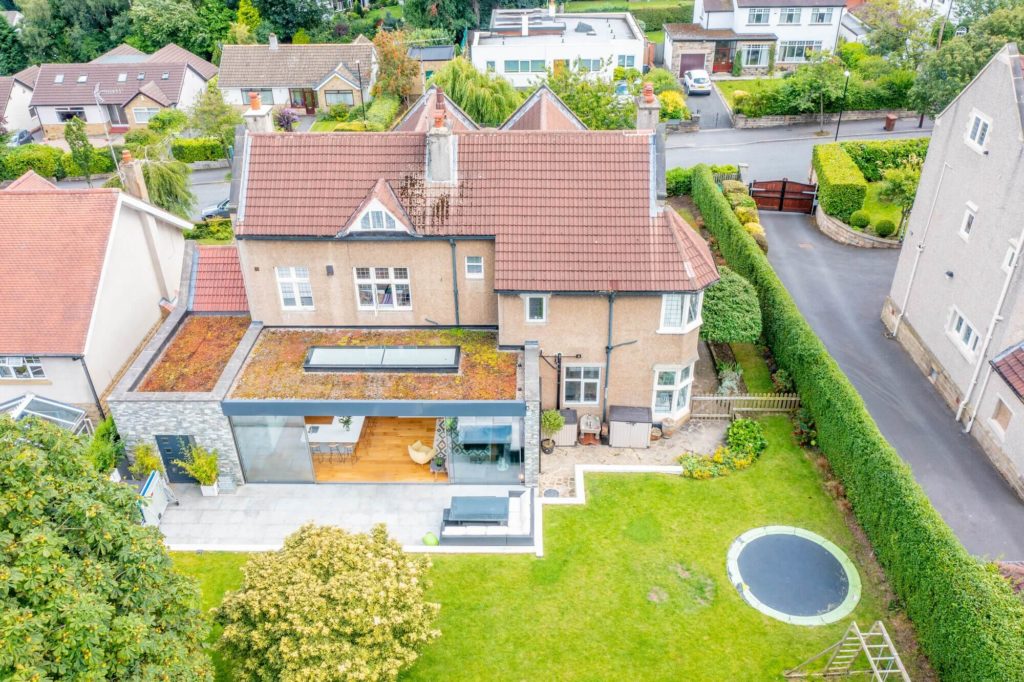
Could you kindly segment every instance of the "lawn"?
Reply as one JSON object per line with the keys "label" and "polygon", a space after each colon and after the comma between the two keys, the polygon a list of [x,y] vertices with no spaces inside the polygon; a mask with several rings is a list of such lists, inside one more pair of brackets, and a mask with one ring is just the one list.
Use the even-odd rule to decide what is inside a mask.
{"label": "lawn", "polygon": [[[428,597],[442,605],[438,625],[444,634],[424,650],[419,661],[402,677],[407,680],[551,679],[568,680],[625,679],[648,680],[770,680],[839,639],[850,619],[826,627],[798,627],[768,618],[744,603],[726,578],[725,557],[730,543],[746,529],[771,524],[793,524],[824,535],[844,549],[859,567],[864,585],[863,598],[851,617],[866,627],[877,618],[890,619],[885,596],[865,547],[856,542],[834,501],[823,492],[822,481],[810,458],[791,441],[791,424],[784,416],[764,419],[770,444],[762,458],[749,470],[716,480],[695,481],[667,475],[588,474],[588,503],[582,507],[545,507],[545,557],[435,555]],[[240,555],[176,555],[175,562],[202,583],[204,607],[215,604],[225,590],[238,584]],[[919,665],[906,645],[900,649],[914,676]]]}
{"label": "lawn", "polygon": [[731,347],[735,356],[743,371],[743,378],[750,393],[773,393],[775,389],[770,373],[758,346],[754,344],[744,343],[732,343]]}
{"label": "lawn", "polygon": [[312,125],[309,132],[333,132],[338,124],[338,121],[322,120],[317,120]]}
{"label": "lawn", "polygon": [[870,216],[870,223],[873,227],[879,221],[883,219],[888,219],[892,221],[894,225],[899,225],[901,212],[899,207],[889,202],[884,201],[879,196],[883,185],[883,181],[874,182],[868,183],[867,191],[864,202],[863,210],[867,211]]}
{"label": "lawn", "polygon": [[734,93],[738,90],[745,91],[751,93],[776,87],[780,81],[771,79],[752,79],[748,80],[723,80],[715,81],[715,84],[727,101],[730,107],[734,107]]}
{"label": "lawn", "polygon": [[647,31],[645,34],[649,42],[656,43],[662,43],[664,40],[664,30],[654,30],[652,31]]}

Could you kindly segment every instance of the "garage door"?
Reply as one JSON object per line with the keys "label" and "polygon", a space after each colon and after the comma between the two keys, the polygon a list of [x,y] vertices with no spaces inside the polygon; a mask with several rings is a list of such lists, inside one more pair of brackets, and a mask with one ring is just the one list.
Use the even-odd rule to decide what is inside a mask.
{"label": "garage door", "polygon": [[679,75],[682,76],[686,71],[696,69],[705,69],[706,63],[706,55],[703,53],[685,53],[680,55],[680,64]]}

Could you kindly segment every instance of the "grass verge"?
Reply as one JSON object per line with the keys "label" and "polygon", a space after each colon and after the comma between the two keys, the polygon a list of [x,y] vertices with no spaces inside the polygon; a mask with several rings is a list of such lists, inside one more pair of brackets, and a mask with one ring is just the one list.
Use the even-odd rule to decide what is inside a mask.
{"label": "grass verge", "polygon": [[743,371],[743,378],[750,393],[773,393],[775,389],[769,369],[759,348],[756,344],[744,343],[732,343],[731,347],[735,356]]}

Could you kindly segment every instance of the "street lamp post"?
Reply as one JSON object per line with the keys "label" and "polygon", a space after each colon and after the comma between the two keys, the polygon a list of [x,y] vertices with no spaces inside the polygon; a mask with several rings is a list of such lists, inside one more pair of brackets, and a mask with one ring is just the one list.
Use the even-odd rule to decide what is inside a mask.
{"label": "street lamp post", "polygon": [[845,81],[840,110],[838,118],[834,141],[837,142],[838,140],[841,122],[844,111],[846,99],[851,72],[848,70],[844,72]]}

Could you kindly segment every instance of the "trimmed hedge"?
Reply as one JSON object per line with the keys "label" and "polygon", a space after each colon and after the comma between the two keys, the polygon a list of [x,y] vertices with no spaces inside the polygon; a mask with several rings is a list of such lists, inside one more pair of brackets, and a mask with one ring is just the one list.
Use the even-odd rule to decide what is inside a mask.
{"label": "trimmed hedge", "polygon": [[966,682],[1024,680],[1024,604],[992,565],[982,565],[967,552],[935,510],[904,463],[882,435],[861,398],[798,309],[764,255],[740,225],[706,165],[698,165],[692,175],[694,201],[702,212],[705,227],[714,235],[728,264],[755,285],[761,303],[764,335],[780,366],[792,375],[804,405],[817,422],[818,443],[844,487],[859,522],[869,538],[893,588],[916,627],[919,643],[942,679]]}
{"label": "trimmed hedge", "polygon": [[379,126],[382,131],[388,129],[396,117],[400,107],[400,100],[396,97],[388,95],[382,95],[373,99],[366,111],[366,121],[368,127]]}
{"label": "trimmed hedge", "polygon": [[837,144],[833,143],[814,146],[812,156],[812,165],[817,176],[818,184],[819,203],[826,214],[848,223],[852,212],[862,209],[867,189],[867,183],[864,176],[848,154]]}
{"label": "trimmed hedge", "polygon": [[226,158],[226,153],[220,139],[216,138],[205,137],[203,138],[175,138],[171,143],[171,152],[176,160],[186,163],[220,160]]}
{"label": "trimmed hedge", "polygon": [[[113,158],[111,155],[109,147],[96,148],[90,162],[90,173],[93,175],[111,173],[116,171]],[[77,177],[85,175],[74,160],[70,152],[64,152],[61,157],[61,167],[63,171],[63,177]]]}
{"label": "trimmed hedge", "polygon": [[0,150],[0,162],[2,162],[2,177],[6,180],[16,179],[31,169],[39,175],[47,179],[64,177],[62,161],[63,153],[60,149],[46,145],[33,143],[13,148],[4,153]]}
{"label": "trimmed hedge", "polygon": [[[691,176],[693,168],[686,168],[679,167],[670,169],[666,173],[666,188],[668,196],[674,196],[687,195],[691,193]],[[730,164],[714,165],[710,167],[714,173],[738,173],[738,167]]]}
{"label": "trimmed hedge", "polygon": [[642,21],[648,30],[660,30],[664,23],[691,23],[693,19],[694,2],[690,0],[674,7],[650,8],[638,6],[634,3],[628,10],[637,20]]}
{"label": "trimmed hedge", "polygon": [[902,167],[912,155],[924,159],[928,150],[929,138],[921,138],[897,139],[877,141],[851,141],[839,143],[841,148],[850,156],[868,182],[882,181],[884,170]]}

